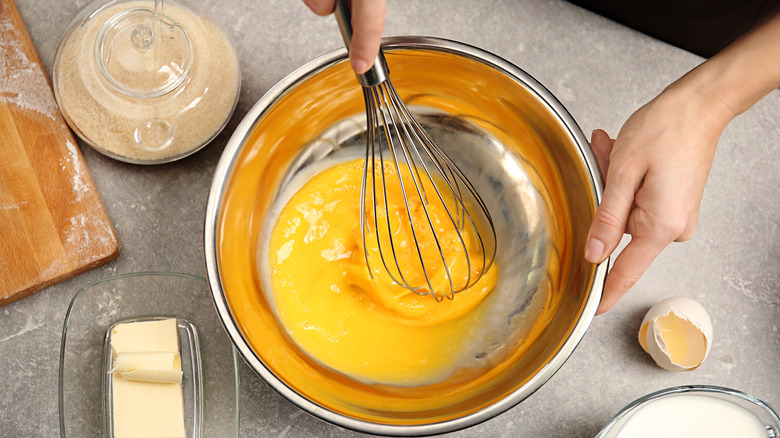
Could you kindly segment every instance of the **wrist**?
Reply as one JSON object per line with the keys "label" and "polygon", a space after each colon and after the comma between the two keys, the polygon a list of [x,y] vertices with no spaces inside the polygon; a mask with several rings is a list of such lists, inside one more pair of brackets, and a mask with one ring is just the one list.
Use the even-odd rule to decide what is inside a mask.
{"label": "wrist", "polygon": [[657,98],[666,103],[665,108],[675,108],[674,113],[695,123],[703,132],[712,133],[718,136],[728,123],[741,112],[731,102],[721,91],[729,87],[717,73],[716,69],[704,62],[670,85]]}

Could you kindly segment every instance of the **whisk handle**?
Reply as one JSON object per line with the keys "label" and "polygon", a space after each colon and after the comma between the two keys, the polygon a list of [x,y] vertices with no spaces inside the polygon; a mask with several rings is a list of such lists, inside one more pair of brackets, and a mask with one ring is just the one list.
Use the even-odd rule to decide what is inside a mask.
{"label": "whisk handle", "polygon": [[[388,77],[389,72],[383,52],[382,53],[381,47],[372,67],[364,73],[355,75],[362,86],[369,87],[378,85],[385,81]],[[336,0],[335,15],[345,44],[348,50],[351,43],[353,32],[351,21],[351,11],[348,0]]]}

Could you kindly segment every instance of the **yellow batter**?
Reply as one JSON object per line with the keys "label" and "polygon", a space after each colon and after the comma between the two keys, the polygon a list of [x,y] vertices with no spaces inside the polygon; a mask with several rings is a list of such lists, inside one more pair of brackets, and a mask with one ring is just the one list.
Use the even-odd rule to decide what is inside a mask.
{"label": "yellow batter", "polygon": [[[454,300],[445,299],[438,303],[430,296],[421,296],[393,283],[382,267],[374,235],[367,236],[369,259],[374,275],[372,280],[366,267],[359,220],[359,200],[363,166],[362,159],[331,167],[316,175],[291,197],[280,213],[269,240],[270,279],[273,298],[279,317],[292,338],[308,355],[325,365],[358,379],[373,382],[403,385],[431,383],[446,378],[456,367],[476,335],[482,309],[478,305],[495,286],[497,275],[495,265],[486,272],[473,287],[457,294]],[[472,262],[482,258],[477,241],[466,226],[464,239],[472,261],[470,277],[463,248],[441,204],[430,202],[429,207],[456,288],[479,276],[482,264]],[[401,269],[411,284],[425,284],[398,185],[389,185],[387,189],[393,239]],[[439,252],[429,231],[420,233],[421,249],[434,289],[441,295],[449,294],[449,284],[442,262],[437,263]],[[380,224],[380,240],[385,254],[390,254],[389,243]],[[409,207],[415,220],[425,220],[419,204]],[[379,223],[385,223],[384,213],[379,213]],[[392,168],[385,168],[385,175],[392,173]],[[368,210],[369,220],[373,225],[373,218]]]}

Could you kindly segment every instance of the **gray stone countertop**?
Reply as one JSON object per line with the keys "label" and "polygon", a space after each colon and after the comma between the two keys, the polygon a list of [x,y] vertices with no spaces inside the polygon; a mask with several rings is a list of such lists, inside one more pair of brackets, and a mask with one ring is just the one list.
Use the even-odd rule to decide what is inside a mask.
{"label": "gray stone countertop", "polygon": [[[735,120],[723,132],[701,208],[697,234],[690,242],[671,245],[613,310],[595,319],[578,348],[555,376],[521,404],[489,421],[450,435],[460,437],[593,437],[624,405],[650,392],[680,384],[713,384],[748,392],[780,408],[780,219],[780,92],[775,91]],[[316,17],[298,0],[192,0],[231,35],[239,55],[243,81],[239,104],[227,128],[203,151],[170,165],[133,166],[109,159],[80,142],[81,149],[123,246],[118,260],[0,308],[0,437],[52,437],[58,435],[57,378],[61,333],[67,306],[78,290],[94,282],[125,273],[144,271],[173,271],[205,277],[203,249],[203,223],[205,204],[214,168],[232,131],[251,107],[275,83],[307,61],[342,44],[333,18]],[[702,59],[560,0],[488,1],[451,0],[395,1],[389,3],[385,35],[429,35],[462,41],[493,52],[526,70],[560,99],[589,138],[591,130],[602,127],[614,136],[628,116],[678,77],[697,65]],[[689,372],[671,372],[658,368],[637,343],[636,336],[643,315],[653,303],[675,294],[693,297],[709,311],[714,327],[714,342],[709,357],[699,369]],[[359,435],[316,419],[282,398],[242,363],[241,368],[241,437],[343,437]],[[16,0],[20,11],[49,75],[58,42],[74,16],[88,3],[84,0]]]}

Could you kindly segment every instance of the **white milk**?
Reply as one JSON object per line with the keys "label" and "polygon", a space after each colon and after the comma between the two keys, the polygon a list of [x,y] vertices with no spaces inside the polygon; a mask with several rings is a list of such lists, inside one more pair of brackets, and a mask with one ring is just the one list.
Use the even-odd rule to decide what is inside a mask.
{"label": "white milk", "polygon": [[710,396],[693,394],[679,394],[654,400],[639,408],[632,414],[627,417],[623,425],[614,436],[618,438],[675,438],[679,437],[692,438],[731,438],[735,437],[746,438],[767,438],[767,429],[753,413],[731,402]]}

